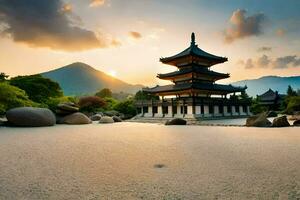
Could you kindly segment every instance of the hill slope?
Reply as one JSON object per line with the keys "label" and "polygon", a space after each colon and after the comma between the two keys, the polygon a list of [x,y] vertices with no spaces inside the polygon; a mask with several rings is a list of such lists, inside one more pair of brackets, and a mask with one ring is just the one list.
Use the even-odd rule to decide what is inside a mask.
{"label": "hill slope", "polygon": [[75,95],[92,94],[100,89],[105,88],[110,88],[114,92],[121,92],[134,93],[139,90],[144,86],[140,85],[132,85],[120,80],[108,75],[101,71],[99,71],[86,64],[77,62],[48,72],[41,73],[42,76],[49,78],[59,83],[63,90],[65,95]]}
{"label": "hill slope", "polygon": [[296,91],[296,89],[300,89],[300,76],[283,77],[275,76],[266,76],[256,79],[243,80],[241,81],[231,83],[234,85],[241,86],[247,85],[248,86],[247,93],[251,96],[256,96],[257,94],[261,94],[265,92],[270,88],[275,91],[276,89],[280,94],[285,94],[287,89],[288,85],[291,85]]}

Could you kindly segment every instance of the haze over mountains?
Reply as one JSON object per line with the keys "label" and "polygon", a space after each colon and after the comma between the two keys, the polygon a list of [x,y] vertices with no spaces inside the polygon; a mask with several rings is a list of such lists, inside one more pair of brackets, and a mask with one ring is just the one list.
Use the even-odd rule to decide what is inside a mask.
{"label": "haze over mountains", "polygon": [[265,92],[270,88],[275,91],[277,90],[279,93],[284,94],[286,93],[288,85],[291,85],[294,90],[300,89],[300,76],[283,77],[277,76],[266,76],[256,79],[252,79],[239,81],[237,82],[233,82],[232,85],[242,86],[246,85],[248,86],[247,93],[251,96],[256,96],[257,94],[261,94]]}
{"label": "haze over mountains", "polygon": [[[40,74],[45,77],[49,78],[59,83],[63,90],[65,95],[76,95],[93,94],[97,91],[103,88],[110,88],[114,92],[122,92],[129,93],[133,94],[145,86],[141,85],[135,85],[129,84],[121,80],[111,76],[101,71],[97,70],[90,66],[83,63],[78,62],[47,72]],[[230,83],[237,86],[241,86],[248,85],[247,93],[251,96],[255,96],[258,94],[262,94],[270,88],[279,91],[279,93],[285,93],[289,84],[295,89],[300,89],[300,76],[285,77],[273,76],[266,76],[256,79],[252,79],[239,81]]]}
{"label": "haze over mountains", "polygon": [[109,88],[114,92],[119,92],[134,93],[139,90],[144,86],[140,85],[135,85],[129,84],[123,81],[109,75],[101,71],[97,70],[90,66],[84,63],[77,62],[48,72],[41,73],[42,76],[49,78],[59,83],[63,90],[65,95],[76,95],[93,94],[101,89],[105,88]]}

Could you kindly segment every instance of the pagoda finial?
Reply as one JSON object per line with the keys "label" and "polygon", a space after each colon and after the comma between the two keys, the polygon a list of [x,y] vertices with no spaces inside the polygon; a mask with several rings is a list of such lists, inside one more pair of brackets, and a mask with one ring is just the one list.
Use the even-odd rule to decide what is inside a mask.
{"label": "pagoda finial", "polygon": [[192,32],[191,37],[191,45],[195,45],[195,34],[196,33]]}

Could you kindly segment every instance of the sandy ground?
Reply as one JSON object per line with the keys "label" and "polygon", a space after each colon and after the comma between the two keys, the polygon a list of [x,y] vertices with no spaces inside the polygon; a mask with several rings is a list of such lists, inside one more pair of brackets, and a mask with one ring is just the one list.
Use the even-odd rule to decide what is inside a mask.
{"label": "sandy ground", "polygon": [[165,126],[156,124],[134,123],[128,123],[98,124],[75,126],[59,125],[47,128],[0,128],[0,199],[84,199],[88,200],[103,199],[197,199],[300,199],[300,128],[295,127],[283,128],[263,128],[196,126]]}

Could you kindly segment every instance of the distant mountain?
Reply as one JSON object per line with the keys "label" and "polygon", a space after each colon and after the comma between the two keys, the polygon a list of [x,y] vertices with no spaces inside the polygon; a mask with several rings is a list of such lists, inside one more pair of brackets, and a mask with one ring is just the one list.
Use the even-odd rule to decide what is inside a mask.
{"label": "distant mountain", "polygon": [[90,66],[83,63],[77,62],[48,72],[41,73],[42,76],[49,78],[59,83],[63,90],[65,95],[77,95],[92,94],[99,90],[103,88],[108,88],[115,92],[119,92],[134,93],[139,90],[144,86],[140,85],[132,85],[111,76],[101,71],[97,70]]}
{"label": "distant mountain", "polygon": [[291,85],[293,89],[298,90],[296,89],[300,89],[300,76],[283,77],[275,76],[266,76],[256,79],[252,79],[239,81],[237,82],[233,82],[232,85],[241,86],[247,85],[248,86],[247,93],[251,96],[256,96],[257,94],[261,94],[265,92],[270,88],[275,91],[276,89],[280,94],[285,94],[287,89],[288,85]]}

